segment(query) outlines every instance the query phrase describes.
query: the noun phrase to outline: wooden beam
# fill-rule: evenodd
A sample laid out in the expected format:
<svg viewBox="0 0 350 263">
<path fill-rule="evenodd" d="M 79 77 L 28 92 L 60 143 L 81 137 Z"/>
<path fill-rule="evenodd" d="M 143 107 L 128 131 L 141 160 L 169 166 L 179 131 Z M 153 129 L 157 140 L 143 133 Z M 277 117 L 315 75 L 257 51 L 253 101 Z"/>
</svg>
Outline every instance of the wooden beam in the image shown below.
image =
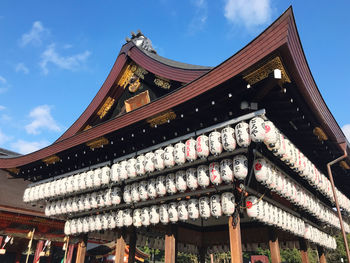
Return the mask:
<svg viewBox="0 0 350 263">
<path fill-rule="evenodd" d="M 176 238 L 177 234 L 177 230 L 175 225 L 169 225 L 165 236 L 165 263 L 174 263 L 176 262 L 177 252 Z"/>
<path fill-rule="evenodd" d="M 302 263 L 309 263 L 309 259 L 307 250 L 307 246 L 308 248 L 306 240 L 302 238 L 300 238 L 299 241 L 300 246 L 300 250 L 302 261 Z"/>
<path fill-rule="evenodd" d="M 86 234 L 81 241 L 78 244 L 76 259 L 76 263 L 84 263 L 85 259 L 86 251 L 86 249 L 88 238 Z M 69 247 L 65 248 L 68 249 L 68 248 Z"/>
<path fill-rule="evenodd" d="M 231 252 L 231 263 L 241 263 L 243 262 L 242 249 L 241 239 L 240 218 L 238 214 L 237 219 L 234 220 L 233 216 L 229 217 L 228 225 L 229 229 L 230 250 Z"/>
<path fill-rule="evenodd" d="M 281 261 L 280 251 L 278 238 L 276 233 L 274 229 L 270 229 L 269 234 L 269 246 L 271 254 L 271 262 L 274 263 L 280 263 Z"/>
<path fill-rule="evenodd" d="M 326 257 L 325 254 L 324 248 L 320 246 L 317 246 L 318 253 L 319 257 L 319 262 L 322 263 L 327 263 Z"/>
<path fill-rule="evenodd" d="M 120 232 L 118 232 L 117 236 L 115 252 L 115 263 L 124 263 L 125 249 L 125 242 L 124 235 Z"/>
<path fill-rule="evenodd" d="M 129 252 L 128 263 L 134 263 L 135 261 L 136 245 L 137 237 L 135 229 L 134 228 L 131 232 L 130 236 L 129 247 Z"/>
</svg>

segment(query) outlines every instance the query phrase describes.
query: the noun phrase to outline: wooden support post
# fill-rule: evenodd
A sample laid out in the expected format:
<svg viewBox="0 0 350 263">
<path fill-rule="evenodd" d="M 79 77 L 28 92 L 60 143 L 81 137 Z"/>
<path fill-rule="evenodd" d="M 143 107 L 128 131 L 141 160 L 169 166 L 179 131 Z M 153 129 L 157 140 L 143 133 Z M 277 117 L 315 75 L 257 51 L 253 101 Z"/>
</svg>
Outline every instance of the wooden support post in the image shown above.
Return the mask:
<svg viewBox="0 0 350 263">
<path fill-rule="evenodd" d="M 169 225 L 165 237 L 165 263 L 174 263 L 176 262 L 177 252 L 177 246 L 176 242 L 177 230 L 175 225 Z"/>
<path fill-rule="evenodd" d="M 271 254 L 271 262 L 274 263 L 280 263 L 281 261 L 280 251 L 278 238 L 276 233 L 274 229 L 270 229 L 269 234 L 270 235 L 269 240 L 269 246 Z"/>
<path fill-rule="evenodd" d="M 135 229 L 134 228 L 131 232 L 129 244 L 129 252 L 128 263 L 134 263 L 135 261 L 136 245 L 137 237 Z"/>
<path fill-rule="evenodd" d="M 230 243 L 231 259 L 231 263 L 242 263 L 243 261 L 242 250 L 241 237 L 240 222 L 240 218 L 238 213 L 236 222 L 234 222 L 234 220 L 233 216 L 229 217 L 228 228 L 229 226 L 229 237 Z"/>
<path fill-rule="evenodd" d="M 302 263 L 309 263 L 309 259 L 307 250 L 308 248 L 306 240 L 302 238 L 300 238 L 299 241 L 300 246 L 300 250 L 302 261 Z"/>
<path fill-rule="evenodd" d="M 325 253 L 324 248 L 320 246 L 317 246 L 317 247 L 319 258 L 320 263 L 327 263 Z"/>
<path fill-rule="evenodd" d="M 199 255 L 198 262 L 201 263 L 205 263 L 206 253 L 206 249 L 205 247 L 201 247 L 199 251 Z"/>
<path fill-rule="evenodd" d="M 78 244 L 76 259 L 76 263 L 84 263 L 85 260 L 86 250 L 88 240 L 88 236 L 86 234 L 81 241 Z M 65 248 L 68 249 L 68 248 L 69 247 Z"/>
<path fill-rule="evenodd" d="M 119 232 L 118 232 L 117 236 L 115 252 L 115 263 L 124 263 L 125 249 L 125 241 L 123 233 Z"/>
</svg>

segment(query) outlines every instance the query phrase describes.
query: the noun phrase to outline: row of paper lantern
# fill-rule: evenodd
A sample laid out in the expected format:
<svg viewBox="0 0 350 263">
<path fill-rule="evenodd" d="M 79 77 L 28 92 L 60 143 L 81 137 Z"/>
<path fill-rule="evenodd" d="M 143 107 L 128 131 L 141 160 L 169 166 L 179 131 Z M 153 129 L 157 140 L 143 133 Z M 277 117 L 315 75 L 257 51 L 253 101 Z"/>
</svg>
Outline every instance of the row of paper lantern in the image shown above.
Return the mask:
<svg viewBox="0 0 350 263">
<path fill-rule="evenodd" d="M 246 198 L 246 210 L 248 216 L 264 223 L 270 225 L 277 227 L 290 232 L 295 235 L 299 236 L 325 247 L 332 249 L 336 249 L 336 244 L 335 239 L 331 236 L 305 223 L 302 219 L 298 218 L 291 214 L 263 200 L 259 200 L 256 196 L 251 195 Z"/>
<path fill-rule="evenodd" d="M 212 131 L 209 136 L 202 134 L 195 139 L 191 138 L 184 142 L 177 142 L 174 146 L 170 145 L 163 149 L 161 148 L 153 152 L 149 152 L 127 160 L 123 160 L 115 164 L 110 168 L 106 166 L 78 174 L 66 177 L 53 181 L 30 187 L 25 190 L 23 198 L 23 202 L 33 202 L 44 199 L 62 196 L 90 188 L 98 188 L 102 185 L 107 185 L 111 182 L 118 182 L 131 178 L 178 165 L 182 165 L 187 161 L 193 161 L 199 158 L 207 158 L 210 154 L 217 155 L 221 154 L 223 150 L 230 151 L 235 150 L 237 144 L 241 147 L 248 147 L 251 141 L 261 141 L 265 136 L 265 127 L 264 120 L 260 117 L 255 117 L 248 123 L 243 121 L 239 123 L 233 128 L 228 126 L 219 131 Z"/>
<path fill-rule="evenodd" d="M 275 192 L 289 200 L 293 203 L 299 206 L 310 213 L 317 218 L 326 223 L 340 229 L 340 225 L 339 220 L 335 213 L 330 209 L 317 201 L 316 197 L 305 190 L 298 184 L 291 180 L 280 170 L 273 164 L 265 158 L 259 158 L 254 161 L 254 171 L 256 180 Z M 344 221 L 344 226 L 347 232 L 349 232 L 349 225 Z"/>
<path fill-rule="evenodd" d="M 209 165 L 201 165 L 196 168 L 190 168 L 186 170 L 180 170 L 175 173 L 168 174 L 167 176 L 161 176 L 127 185 L 125 185 L 123 191 L 118 187 L 67 198 L 50 202 L 46 204 L 45 215 L 50 216 L 87 211 L 94 209 L 101 208 L 120 204 L 122 198 L 128 204 L 164 196 L 165 194 L 172 195 L 178 192 L 184 192 L 188 189 L 195 190 L 199 187 L 204 188 L 208 187 L 211 183 L 217 185 L 223 182 L 228 183 L 232 183 L 235 178 L 244 179 L 247 175 L 248 171 L 246 155 L 237 155 L 232 159 L 225 159 L 220 162 L 214 162 Z"/>
<path fill-rule="evenodd" d="M 288 165 L 292 170 L 296 171 L 299 175 L 305 179 L 314 187 L 324 195 L 330 200 L 334 203 L 334 198 L 330 182 L 328 178 L 316 168 L 316 166 L 288 139 L 274 126 L 272 122 L 265 122 L 267 134 L 271 133 L 276 134 L 277 141 L 264 141 L 268 149 L 275 155 Z M 336 190 L 338 200 L 341 207 L 350 213 L 350 200 L 343 194 L 337 189 Z"/>
<path fill-rule="evenodd" d="M 200 218 L 207 219 L 210 217 L 219 217 L 225 215 L 229 216 L 233 214 L 235 210 L 235 201 L 233 193 L 229 192 L 225 192 L 220 195 L 216 194 L 209 197 L 205 196 L 198 199 L 183 200 L 178 202 L 172 202 L 168 204 L 163 204 L 159 206 L 155 205 L 150 207 L 138 208 L 133 210 L 131 209 L 120 210 L 104 214 L 94 215 L 81 218 L 73 219 L 66 221 L 64 230 L 66 235 L 71 235 L 96 231 L 104 229 L 109 229 L 127 227 L 132 225 L 136 227 L 154 225 L 160 223 L 164 224 L 173 223 L 180 221 L 194 220 Z"/>
</svg>

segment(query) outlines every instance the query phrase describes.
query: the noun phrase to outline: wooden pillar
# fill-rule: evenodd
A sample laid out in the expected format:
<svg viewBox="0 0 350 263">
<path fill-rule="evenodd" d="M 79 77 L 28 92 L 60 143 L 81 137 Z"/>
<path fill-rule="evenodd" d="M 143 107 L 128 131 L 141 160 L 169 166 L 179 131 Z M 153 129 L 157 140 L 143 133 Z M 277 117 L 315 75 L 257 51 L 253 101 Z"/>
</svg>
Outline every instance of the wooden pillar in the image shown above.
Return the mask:
<svg viewBox="0 0 350 263">
<path fill-rule="evenodd" d="M 325 253 L 324 248 L 320 246 L 317 246 L 317 247 L 319 258 L 320 263 L 327 263 Z"/>
<path fill-rule="evenodd" d="M 201 263 L 205 263 L 206 254 L 206 250 L 208 250 L 204 247 L 201 247 L 199 251 L 199 255 L 198 262 Z"/>
<path fill-rule="evenodd" d="M 133 263 L 135 262 L 136 246 L 137 237 L 135 229 L 134 228 L 131 232 L 131 234 L 129 244 L 129 252 L 128 263 Z"/>
<path fill-rule="evenodd" d="M 269 232 L 269 246 L 271 254 L 271 262 L 274 263 L 280 263 L 281 261 L 280 251 L 278 238 L 276 233 L 274 229 L 270 229 Z"/>
<path fill-rule="evenodd" d="M 302 263 L 309 263 L 309 259 L 307 249 L 307 243 L 305 239 L 301 238 L 300 240 L 299 238 L 300 250 L 302 261 Z"/>
<path fill-rule="evenodd" d="M 88 238 L 86 234 L 81 241 L 78 244 L 76 259 L 76 263 L 84 263 L 85 259 L 86 252 L 86 248 L 88 240 Z M 68 249 L 68 248 L 69 247 L 65 248 Z"/>
<path fill-rule="evenodd" d="M 240 219 L 239 215 L 237 215 L 237 219 L 235 223 L 234 220 L 233 216 L 229 217 L 228 228 L 229 226 L 230 252 L 231 250 L 231 263 L 242 263 L 243 261 L 242 251 L 241 236 L 240 223 Z"/>
<path fill-rule="evenodd" d="M 177 230 L 175 225 L 169 225 L 165 237 L 165 263 L 174 263 L 176 262 L 177 252 L 176 238 L 177 234 Z"/>
<path fill-rule="evenodd" d="M 115 252 L 115 263 L 124 263 L 125 249 L 125 241 L 123 233 L 119 232 L 118 232 L 117 236 Z"/>
</svg>

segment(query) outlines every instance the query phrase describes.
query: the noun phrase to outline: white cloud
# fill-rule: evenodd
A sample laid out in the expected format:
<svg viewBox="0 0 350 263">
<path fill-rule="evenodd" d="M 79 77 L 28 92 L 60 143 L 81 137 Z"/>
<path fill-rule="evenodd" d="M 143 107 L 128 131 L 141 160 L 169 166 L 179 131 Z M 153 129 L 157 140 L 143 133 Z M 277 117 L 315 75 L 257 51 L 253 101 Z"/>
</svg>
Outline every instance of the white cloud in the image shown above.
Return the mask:
<svg viewBox="0 0 350 263">
<path fill-rule="evenodd" d="M 0 106 L 0 111 L 7 109 L 6 108 L 5 106 L 1 105 Z"/>
<path fill-rule="evenodd" d="M 29 69 L 25 66 L 25 64 L 21 62 L 22 63 L 18 63 L 15 68 L 15 71 L 18 72 L 24 72 L 22 73 L 27 74 L 29 73 Z"/>
<path fill-rule="evenodd" d="M 16 142 L 11 143 L 11 148 L 15 151 L 22 154 L 27 154 L 38 150 L 49 145 L 49 142 L 45 140 L 39 141 L 32 141 L 32 142 L 19 139 L 20 140 L 14 141 Z"/>
<path fill-rule="evenodd" d="M 248 28 L 252 28 L 252 27 L 264 24 L 270 21 L 272 11 L 271 4 L 270 0 L 225 0 L 225 4 L 224 13 L 226 19 L 234 24 L 242 25 Z"/>
<path fill-rule="evenodd" d="M 0 75 L 0 94 L 4 92 L 8 89 L 8 85 L 7 81 L 4 77 Z"/>
<path fill-rule="evenodd" d="M 350 142 L 350 124 L 347 124 L 343 126 L 342 129 L 343 132 L 349 142 Z"/>
<path fill-rule="evenodd" d="M 4 144 L 5 143 L 10 140 L 10 137 L 3 133 L 1 129 L 0 130 L 0 146 Z"/>
<path fill-rule="evenodd" d="M 55 44 L 50 44 L 47 48 L 42 54 L 41 56 L 41 60 L 40 65 L 42 69 L 44 74 L 48 74 L 49 70 L 48 69 L 48 64 L 51 63 L 56 66 L 63 69 L 70 70 L 75 71 L 73 70 L 78 70 L 85 62 L 90 55 L 91 53 L 88 51 L 81 53 L 69 56 L 63 56 L 58 53 L 55 48 Z"/>
<path fill-rule="evenodd" d="M 7 80 L 3 77 L 0 75 L 0 83 L 5 84 L 7 83 Z"/>
<path fill-rule="evenodd" d="M 35 108 L 30 112 L 29 117 L 32 118 L 32 122 L 25 126 L 25 128 L 28 134 L 40 134 L 41 130 L 42 129 L 46 129 L 57 132 L 61 131 L 61 129 L 57 123 L 51 115 L 51 107 L 47 105 L 40 105 Z"/>
<path fill-rule="evenodd" d="M 21 38 L 20 43 L 21 46 L 25 46 L 29 44 L 32 44 L 37 46 L 41 45 L 42 41 L 42 39 L 48 32 L 48 31 L 43 25 L 40 21 L 35 21 L 32 26 L 31 30 L 28 32 L 23 34 Z"/>
<path fill-rule="evenodd" d="M 188 29 L 190 34 L 193 34 L 197 32 L 195 31 L 201 30 L 203 29 L 206 23 L 208 16 L 208 5 L 206 0 L 192 0 L 191 2 L 195 7 L 195 12 L 193 17 L 189 24 L 189 25 Z"/>
</svg>

